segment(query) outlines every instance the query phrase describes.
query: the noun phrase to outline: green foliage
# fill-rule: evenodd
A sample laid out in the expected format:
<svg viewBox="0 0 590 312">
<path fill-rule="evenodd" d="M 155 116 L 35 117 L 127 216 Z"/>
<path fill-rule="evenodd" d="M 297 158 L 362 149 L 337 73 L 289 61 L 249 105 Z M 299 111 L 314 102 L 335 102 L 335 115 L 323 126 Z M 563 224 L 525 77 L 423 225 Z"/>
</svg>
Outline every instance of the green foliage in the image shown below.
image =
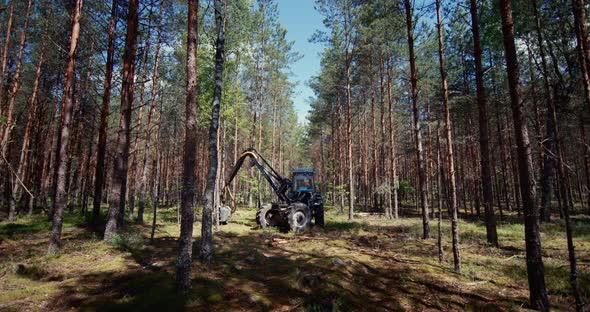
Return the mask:
<svg viewBox="0 0 590 312">
<path fill-rule="evenodd" d="M 340 184 L 342 185 L 337 185 L 335 189 L 336 190 L 336 194 L 337 196 L 340 195 L 348 196 L 349 194 L 349 190 L 348 185 L 344 184 Z"/>
<path fill-rule="evenodd" d="M 140 246 L 144 244 L 144 239 L 141 233 L 132 231 L 131 232 L 119 233 L 115 234 L 112 239 L 109 243 L 119 249 L 126 251 L 131 250 Z"/>
<path fill-rule="evenodd" d="M 409 181 L 405 180 L 400 180 L 399 183 L 399 188 L 398 188 L 400 192 L 410 193 L 414 193 L 416 190 Z"/>
</svg>

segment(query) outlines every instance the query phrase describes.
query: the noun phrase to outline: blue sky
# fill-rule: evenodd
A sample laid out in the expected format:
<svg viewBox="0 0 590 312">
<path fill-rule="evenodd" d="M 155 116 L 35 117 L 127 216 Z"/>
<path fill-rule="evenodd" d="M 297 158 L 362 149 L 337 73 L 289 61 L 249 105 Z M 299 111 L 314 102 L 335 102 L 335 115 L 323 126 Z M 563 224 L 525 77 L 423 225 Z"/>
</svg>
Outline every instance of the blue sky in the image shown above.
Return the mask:
<svg viewBox="0 0 590 312">
<path fill-rule="evenodd" d="M 289 41 L 295 41 L 294 50 L 303 55 L 301 60 L 291 65 L 292 76 L 291 81 L 299 83 L 295 90 L 294 101 L 300 122 L 304 122 L 309 110 L 309 97 L 313 96 L 313 92 L 307 85 L 307 81 L 313 76 L 317 74 L 320 68 L 320 54 L 323 49 L 321 44 L 310 43 L 309 40 L 315 31 L 319 29 L 323 29 L 322 17 L 314 8 L 314 0 L 277 0 L 280 13 L 280 23 L 288 30 L 287 37 Z"/>
</svg>

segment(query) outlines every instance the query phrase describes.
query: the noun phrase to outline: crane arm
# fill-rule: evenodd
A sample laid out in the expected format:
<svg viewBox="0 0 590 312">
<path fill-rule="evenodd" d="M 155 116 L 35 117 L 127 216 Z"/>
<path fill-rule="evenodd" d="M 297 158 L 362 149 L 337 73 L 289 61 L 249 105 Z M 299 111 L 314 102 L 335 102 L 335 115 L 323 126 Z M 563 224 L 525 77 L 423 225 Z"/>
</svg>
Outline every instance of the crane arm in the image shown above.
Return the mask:
<svg viewBox="0 0 590 312">
<path fill-rule="evenodd" d="M 288 190 L 292 185 L 292 182 L 288 179 L 282 177 L 259 152 L 253 148 L 247 148 L 240 156 L 233 168 L 228 179 L 227 179 L 221 199 L 225 204 L 226 195 L 228 195 L 232 202 L 232 211 L 235 211 L 235 199 L 231 193 L 230 186 L 243 164 L 246 158 L 250 158 L 253 163 L 258 169 L 262 175 L 267 181 L 280 200 L 288 203 L 291 201 L 286 194 Z"/>
</svg>

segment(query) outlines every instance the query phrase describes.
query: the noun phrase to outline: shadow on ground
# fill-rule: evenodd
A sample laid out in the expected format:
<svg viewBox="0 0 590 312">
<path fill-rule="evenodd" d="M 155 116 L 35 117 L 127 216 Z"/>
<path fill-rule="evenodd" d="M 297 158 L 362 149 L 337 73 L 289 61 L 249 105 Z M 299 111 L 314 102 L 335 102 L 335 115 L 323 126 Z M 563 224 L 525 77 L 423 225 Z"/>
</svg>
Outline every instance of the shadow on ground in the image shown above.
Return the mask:
<svg viewBox="0 0 590 312">
<path fill-rule="evenodd" d="M 126 270 L 101 273 L 84 274 L 71 283 L 65 283 L 46 305 L 49 310 L 67 310 L 71 308 L 82 310 L 121 311 L 173 310 L 250 311 L 300 310 L 305 311 L 361 311 L 436 310 L 502 310 L 508 306 L 509 298 L 499 298 L 493 294 L 461 290 L 452 285 L 437 281 L 415 261 L 406 260 L 393 256 L 354 252 L 355 245 L 364 246 L 362 241 L 353 241 L 348 256 L 344 248 L 339 258 L 329 253 L 303 252 L 290 249 L 293 244 L 301 244 L 318 238 L 313 233 L 297 236 L 283 236 L 261 231 L 242 235 L 221 232 L 216 238 L 217 253 L 212 267 L 205 267 L 195 261 L 192 291 L 185 296 L 178 296 L 174 290 L 174 263 L 176 256 L 176 239 L 172 237 L 158 238 L 151 244 L 140 246 L 123 246 L 129 261 Z M 316 233 L 324 239 L 321 244 L 323 248 L 338 247 L 333 241 L 343 227 L 335 224 L 324 233 Z M 400 228 L 391 231 L 406 231 Z"/>
</svg>

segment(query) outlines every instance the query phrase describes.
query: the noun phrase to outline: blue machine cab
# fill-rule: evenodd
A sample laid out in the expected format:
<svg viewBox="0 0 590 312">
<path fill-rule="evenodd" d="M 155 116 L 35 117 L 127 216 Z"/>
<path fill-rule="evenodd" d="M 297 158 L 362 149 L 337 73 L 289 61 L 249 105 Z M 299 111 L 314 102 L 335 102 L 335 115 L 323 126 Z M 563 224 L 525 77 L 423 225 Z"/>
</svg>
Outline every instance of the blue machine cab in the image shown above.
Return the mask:
<svg viewBox="0 0 590 312">
<path fill-rule="evenodd" d="M 315 191 L 314 178 L 314 169 L 310 168 L 294 168 L 293 171 L 293 179 L 292 177 L 293 185 L 293 191 Z"/>
</svg>

